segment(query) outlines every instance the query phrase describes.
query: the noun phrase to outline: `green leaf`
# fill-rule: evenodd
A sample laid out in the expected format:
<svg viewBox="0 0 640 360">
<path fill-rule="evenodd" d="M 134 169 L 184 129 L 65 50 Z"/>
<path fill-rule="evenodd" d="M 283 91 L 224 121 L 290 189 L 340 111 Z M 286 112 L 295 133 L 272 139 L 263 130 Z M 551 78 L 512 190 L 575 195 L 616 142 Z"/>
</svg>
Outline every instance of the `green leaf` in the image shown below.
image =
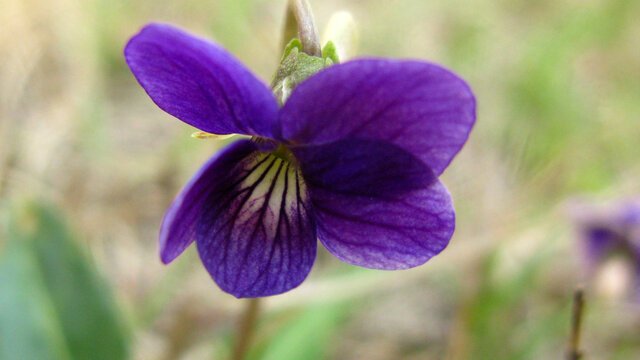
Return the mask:
<svg viewBox="0 0 640 360">
<path fill-rule="evenodd" d="M 70 356 L 49 356 L 54 359 L 127 359 L 128 350 L 127 336 L 110 289 L 92 264 L 81 250 L 59 215 L 54 209 L 38 205 L 31 205 L 22 217 L 14 219 L 12 228 L 17 229 L 12 236 L 11 243 L 24 247 L 20 261 L 11 257 L 2 265 L 15 272 L 31 263 L 30 272 L 13 286 L 28 284 L 30 291 L 42 294 L 43 302 L 49 304 L 53 314 L 42 318 L 58 321 L 58 331 L 63 338 Z M 42 311 L 37 309 L 35 303 L 20 303 L 29 312 Z M 3 292 L 8 302 L 20 302 L 19 297 Z M 4 342 L 12 335 L 2 332 L 0 341 Z M 48 346 L 45 341 L 33 340 L 40 346 Z M 21 351 L 17 346 L 9 343 L 9 348 Z M 26 332 L 20 336 L 27 338 L 33 336 Z"/>
<path fill-rule="evenodd" d="M 20 239 L 11 243 L 5 250 L 0 259 L 0 359 L 9 360 L 46 360 L 65 359 L 69 358 L 64 338 L 62 335 L 53 305 L 44 289 L 41 276 L 31 248 L 27 242 Z"/>
<path fill-rule="evenodd" d="M 110 290 L 105 282 L 81 251 L 62 221 L 53 210 L 43 207 L 35 207 L 33 212 L 37 220 L 36 231 L 31 237 L 47 290 L 58 313 L 72 355 L 77 359 L 126 359 L 127 348 L 122 325 Z"/>
</svg>

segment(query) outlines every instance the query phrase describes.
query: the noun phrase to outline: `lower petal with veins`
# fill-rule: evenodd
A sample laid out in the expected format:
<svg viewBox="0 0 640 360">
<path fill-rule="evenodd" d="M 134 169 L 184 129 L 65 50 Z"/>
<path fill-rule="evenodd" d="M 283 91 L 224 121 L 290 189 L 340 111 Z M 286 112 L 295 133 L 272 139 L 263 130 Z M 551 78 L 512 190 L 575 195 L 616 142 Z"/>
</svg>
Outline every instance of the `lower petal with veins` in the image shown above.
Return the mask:
<svg viewBox="0 0 640 360">
<path fill-rule="evenodd" d="M 202 261 L 212 277 L 221 288 L 237 297 L 254 297 L 278 294 L 298 286 L 308 275 L 316 255 L 315 224 L 306 187 L 298 168 L 293 164 L 269 153 L 254 151 L 225 174 L 224 181 L 208 195 L 196 229 L 196 240 Z"/>
</svg>

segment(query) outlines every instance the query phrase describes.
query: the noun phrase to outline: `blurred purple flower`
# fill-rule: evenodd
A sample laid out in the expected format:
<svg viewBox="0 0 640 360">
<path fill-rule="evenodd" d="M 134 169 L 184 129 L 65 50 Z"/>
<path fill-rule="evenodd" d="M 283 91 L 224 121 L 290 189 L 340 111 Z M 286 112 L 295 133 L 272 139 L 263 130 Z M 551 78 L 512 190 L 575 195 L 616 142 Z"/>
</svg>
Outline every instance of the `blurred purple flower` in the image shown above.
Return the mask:
<svg viewBox="0 0 640 360">
<path fill-rule="evenodd" d="M 160 108 L 190 125 L 209 133 L 251 135 L 251 139 L 236 141 L 212 157 L 193 177 L 173 202 L 164 218 L 159 237 L 161 260 L 168 264 L 195 240 L 202 262 L 216 283 L 225 291 L 237 297 L 257 297 L 282 293 L 299 285 L 307 277 L 315 258 L 318 238 L 330 252 L 344 262 L 369 268 L 392 270 L 409 268 L 421 265 L 446 247 L 455 228 L 455 215 L 450 195 L 438 178 L 464 144 L 475 121 L 475 99 L 467 84 L 451 72 L 436 65 L 419 61 L 363 59 L 332 66 L 314 75 L 296 87 L 285 104 L 280 109 L 270 89 L 220 46 L 167 25 L 151 24 L 131 39 L 125 50 L 125 58 L 134 75 L 151 98 Z"/>
<path fill-rule="evenodd" d="M 579 226 L 578 228 L 590 271 L 594 273 L 611 259 L 621 259 L 627 264 L 627 268 L 632 272 L 632 291 L 640 301 L 640 201 L 631 201 L 613 207 L 598 209 L 580 206 L 580 210 L 574 209 L 574 214 Z"/>
</svg>

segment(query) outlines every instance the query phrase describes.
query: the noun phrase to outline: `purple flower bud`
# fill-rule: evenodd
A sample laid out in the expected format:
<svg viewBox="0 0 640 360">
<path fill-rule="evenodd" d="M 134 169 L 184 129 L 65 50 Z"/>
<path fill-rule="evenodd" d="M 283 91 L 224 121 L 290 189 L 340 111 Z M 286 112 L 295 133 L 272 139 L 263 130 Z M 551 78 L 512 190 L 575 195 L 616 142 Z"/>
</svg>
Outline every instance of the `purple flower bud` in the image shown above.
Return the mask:
<svg viewBox="0 0 640 360">
<path fill-rule="evenodd" d="M 617 269 L 624 268 L 630 274 L 630 288 L 627 292 L 632 293 L 640 302 L 640 201 L 631 201 L 621 204 L 600 208 L 581 205 L 579 211 L 576 205 L 575 218 L 578 225 L 578 231 L 585 254 L 589 271 L 593 276 L 597 276 L 598 272 L 606 270 L 607 264 L 615 262 Z M 620 274 L 623 278 L 628 275 Z M 620 264 L 626 265 L 621 268 Z M 609 276 L 607 281 L 611 281 Z"/>
</svg>

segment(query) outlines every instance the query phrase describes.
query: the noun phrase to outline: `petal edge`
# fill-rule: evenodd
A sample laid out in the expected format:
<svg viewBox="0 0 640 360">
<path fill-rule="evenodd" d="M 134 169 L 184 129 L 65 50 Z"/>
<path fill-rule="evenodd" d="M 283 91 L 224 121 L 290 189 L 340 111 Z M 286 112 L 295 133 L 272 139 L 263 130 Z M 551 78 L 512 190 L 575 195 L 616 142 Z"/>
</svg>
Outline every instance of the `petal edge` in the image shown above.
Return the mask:
<svg viewBox="0 0 640 360">
<path fill-rule="evenodd" d="M 428 188 L 414 191 L 395 199 L 379 199 L 364 197 L 347 197 L 321 190 L 311 189 L 314 207 L 317 217 L 318 237 L 327 250 L 343 262 L 372 269 L 392 270 L 407 269 L 421 265 L 446 248 L 455 228 L 455 214 L 449 193 L 441 182 L 437 181 Z"/>
<path fill-rule="evenodd" d="M 421 61 L 377 59 L 373 58 L 356 60 L 332 66 L 314 75 L 296 87 L 281 110 L 279 135 L 283 141 L 289 141 L 295 144 L 306 144 L 317 145 L 347 138 L 375 139 L 390 142 L 408 151 L 426 163 L 439 176 L 465 143 L 475 122 L 475 97 L 466 82 L 450 71 L 437 65 Z"/>
<path fill-rule="evenodd" d="M 277 118 L 278 108 L 275 98 L 268 87 L 256 77 L 228 52 L 216 44 L 166 24 L 149 24 L 130 39 L 124 50 L 125 59 L 133 74 L 154 102 L 163 110 L 188 124 L 206 132 L 217 134 L 227 134 L 234 133 L 272 137 Z"/>
<path fill-rule="evenodd" d="M 192 177 L 176 197 L 165 214 L 160 228 L 159 241 L 160 258 L 164 264 L 170 263 L 184 251 L 195 239 L 195 230 L 194 225 L 199 215 L 199 211 L 207 195 L 216 184 L 220 182 L 222 176 L 215 176 L 215 174 L 224 174 L 224 171 L 243 159 L 256 149 L 250 141 L 242 140 L 233 143 L 220 151 L 210 158 Z"/>
</svg>

